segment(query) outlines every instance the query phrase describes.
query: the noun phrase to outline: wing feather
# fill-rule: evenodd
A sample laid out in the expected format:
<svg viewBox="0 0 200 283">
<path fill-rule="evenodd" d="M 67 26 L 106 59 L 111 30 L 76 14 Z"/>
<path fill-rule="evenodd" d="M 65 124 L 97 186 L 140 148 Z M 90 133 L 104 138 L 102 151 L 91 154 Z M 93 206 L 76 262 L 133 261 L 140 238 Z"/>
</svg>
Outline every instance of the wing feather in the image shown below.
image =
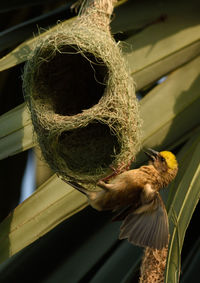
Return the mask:
<svg viewBox="0 0 200 283">
<path fill-rule="evenodd" d="M 122 224 L 119 238 L 122 239 L 127 238 L 129 242 L 133 243 L 133 244 L 146 247 L 146 246 L 157 249 L 161 249 L 168 244 L 168 237 L 169 231 L 168 222 L 168 218 L 166 210 L 162 200 L 158 193 L 155 198 L 149 205 L 149 209 L 141 213 L 137 213 L 137 210 L 129 214 L 124 220 Z"/>
</svg>

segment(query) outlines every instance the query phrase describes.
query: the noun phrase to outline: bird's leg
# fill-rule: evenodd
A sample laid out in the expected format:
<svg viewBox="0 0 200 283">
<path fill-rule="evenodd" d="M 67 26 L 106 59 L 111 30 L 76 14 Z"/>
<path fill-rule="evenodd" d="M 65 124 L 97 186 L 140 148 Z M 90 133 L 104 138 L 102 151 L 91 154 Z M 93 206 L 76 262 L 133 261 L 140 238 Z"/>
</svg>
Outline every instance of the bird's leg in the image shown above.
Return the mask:
<svg viewBox="0 0 200 283">
<path fill-rule="evenodd" d="M 126 171 L 130 170 L 131 165 L 133 162 L 135 158 L 133 157 L 132 157 L 124 168 L 123 172 Z"/>
<path fill-rule="evenodd" d="M 117 169 L 110 165 L 109 167 L 111 168 L 113 172 L 109 175 L 101 179 L 99 182 L 101 182 L 101 181 L 105 183 L 106 182 L 107 182 L 112 178 L 119 174 L 120 174 L 120 169 L 119 168 Z"/>
<path fill-rule="evenodd" d="M 124 163 L 121 163 L 121 166 L 117 168 L 115 168 L 111 165 L 109 166 L 112 170 L 113 172 L 109 175 L 101 179 L 100 181 L 103 181 L 104 183 L 109 181 L 112 178 L 126 171 L 130 170 L 130 167 L 134 159 L 134 156 L 127 164 L 126 166 Z"/>
</svg>

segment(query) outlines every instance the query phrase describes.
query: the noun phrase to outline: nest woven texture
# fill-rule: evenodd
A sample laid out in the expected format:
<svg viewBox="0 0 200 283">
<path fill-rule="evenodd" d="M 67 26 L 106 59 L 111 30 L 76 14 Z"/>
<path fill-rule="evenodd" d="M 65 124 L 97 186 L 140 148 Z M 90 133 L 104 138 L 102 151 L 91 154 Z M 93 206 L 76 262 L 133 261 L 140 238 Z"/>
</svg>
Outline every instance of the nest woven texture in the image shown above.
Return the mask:
<svg viewBox="0 0 200 283">
<path fill-rule="evenodd" d="M 142 262 L 141 268 L 141 272 L 140 283 L 153 283 L 151 282 L 160 283 L 164 283 L 165 271 L 167 257 L 168 251 L 168 247 L 166 247 L 161 250 L 158 250 L 150 248 L 146 248 Z"/>
<path fill-rule="evenodd" d="M 109 173 L 109 165 L 117 167 L 123 163 L 125 167 L 140 149 L 140 121 L 138 111 L 138 106 L 134 90 L 134 85 L 132 79 L 129 75 L 121 51 L 111 36 L 108 24 L 105 19 L 109 19 L 110 15 L 101 9 L 97 10 L 94 6 L 88 8 L 75 22 L 69 25 L 59 24 L 57 31 L 39 41 L 25 66 L 23 78 L 23 83 L 25 94 L 25 98 L 28 104 L 37 138 L 43 154 L 50 167 L 59 175 L 66 180 L 74 180 L 84 183 L 96 181 Z M 94 20 L 97 15 L 99 20 Z"/>
</svg>

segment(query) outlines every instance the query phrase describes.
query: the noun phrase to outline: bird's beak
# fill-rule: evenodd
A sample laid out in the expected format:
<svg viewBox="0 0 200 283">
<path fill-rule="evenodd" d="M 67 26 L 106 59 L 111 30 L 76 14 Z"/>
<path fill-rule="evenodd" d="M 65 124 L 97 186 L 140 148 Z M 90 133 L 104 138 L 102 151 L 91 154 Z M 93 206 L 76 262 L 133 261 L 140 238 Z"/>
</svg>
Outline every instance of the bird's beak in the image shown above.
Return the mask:
<svg viewBox="0 0 200 283">
<path fill-rule="evenodd" d="M 156 151 L 150 148 L 149 148 L 145 150 L 144 149 L 144 153 L 153 161 L 155 161 L 155 159 L 159 156 L 159 152 Z"/>
</svg>

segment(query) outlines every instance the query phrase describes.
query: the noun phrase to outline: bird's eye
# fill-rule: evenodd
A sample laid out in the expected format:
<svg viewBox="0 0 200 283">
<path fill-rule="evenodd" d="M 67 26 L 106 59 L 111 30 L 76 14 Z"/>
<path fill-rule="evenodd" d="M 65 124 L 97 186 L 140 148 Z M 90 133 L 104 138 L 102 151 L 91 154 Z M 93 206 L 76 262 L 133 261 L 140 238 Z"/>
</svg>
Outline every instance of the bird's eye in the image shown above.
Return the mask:
<svg viewBox="0 0 200 283">
<path fill-rule="evenodd" d="M 164 162 L 165 162 L 165 158 L 161 156 L 161 161 Z"/>
</svg>

